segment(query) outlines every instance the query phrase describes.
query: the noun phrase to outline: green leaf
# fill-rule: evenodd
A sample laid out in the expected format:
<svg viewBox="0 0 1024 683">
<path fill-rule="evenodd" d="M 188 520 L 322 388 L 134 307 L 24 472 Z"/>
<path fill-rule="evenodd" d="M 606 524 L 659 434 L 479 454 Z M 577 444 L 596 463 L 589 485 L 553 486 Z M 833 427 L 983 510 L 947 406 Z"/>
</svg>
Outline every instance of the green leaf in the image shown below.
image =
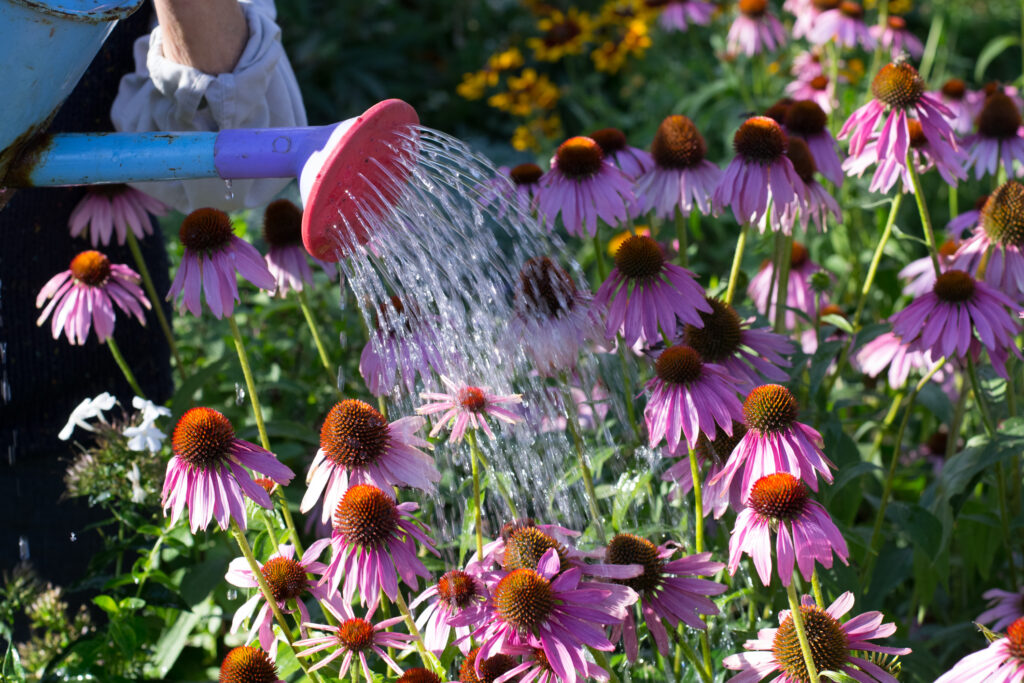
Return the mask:
<svg viewBox="0 0 1024 683">
<path fill-rule="evenodd" d="M 142 599 L 134 597 L 125 597 L 119 603 L 119 609 L 127 611 L 135 611 L 140 609 L 146 605 L 146 601 Z"/>
<path fill-rule="evenodd" d="M 912 505 L 900 502 L 893 502 L 889 508 L 889 513 L 896 523 L 899 529 L 909 541 L 926 553 L 934 555 L 938 553 L 942 537 L 942 526 L 940 521 L 929 511 L 918 505 Z"/>
<path fill-rule="evenodd" d="M 846 333 L 852 335 L 854 332 L 853 327 L 847 319 L 839 315 L 833 314 L 827 314 L 820 319 L 822 323 L 834 326 Z"/>
<path fill-rule="evenodd" d="M 111 616 L 117 615 L 119 611 L 119 608 L 117 604 L 111 596 L 101 594 L 92 599 L 93 603 L 102 609 Z"/>
<path fill-rule="evenodd" d="M 193 629 L 200 620 L 199 615 L 188 611 L 180 613 L 171 627 L 161 635 L 154 648 L 154 654 L 152 662 L 156 669 L 158 678 L 164 678 L 177 660 L 181 652 L 184 648 Z"/>
<path fill-rule="evenodd" d="M 982 82 L 986 71 L 989 66 L 1001 53 L 1010 48 L 1020 44 L 1020 37 L 1014 34 L 1005 34 L 1007 35 L 998 36 L 990 40 L 981 51 L 978 56 L 975 66 L 974 79 L 977 82 Z"/>
<path fill-rule="evenodd" d="M 846 673 L 839 671 L 824 671 L 819 673 L 822 678 L 827 678 L 838 683 L 858 683 L 858 681 Z"/>
</svg>

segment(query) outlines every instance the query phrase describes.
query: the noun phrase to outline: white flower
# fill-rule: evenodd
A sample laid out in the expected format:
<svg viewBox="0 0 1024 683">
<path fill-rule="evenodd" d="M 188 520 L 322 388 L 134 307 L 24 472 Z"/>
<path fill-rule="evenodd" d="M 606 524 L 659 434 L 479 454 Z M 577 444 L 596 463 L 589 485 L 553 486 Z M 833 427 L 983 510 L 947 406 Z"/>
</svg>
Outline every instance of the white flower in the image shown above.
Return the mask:
<svg viewBox="0 0 1024 683">
<path fill-rule="evenodd" d="M 142 422 L 137 426 L 129 426 L 124 429 L 123 434 L 129 439 L 127 445 L 131 451 L 147 451 L 154 453 L 158 452 L 167 435 L 153 425 L 158 417 L 168 417 L 172 414 L 168 408 L 156 405 L 150 401 L 137 396 L 133 400 L 133 407 L 142 412 Z"/>
<path fill-rule="evenodd" d="M 148 400 L 138 396 L 134 396 L 132 403 L 133 407 L 143 413 L 142 425 L 152 425 L 158 417 L 169 417 L 171 413 L 170 409 L 162 406 L 159 406 Z"/>
<path fill-rule="evenodd" d="M 116 403 L 116 399 L 106 391 L 94 398 L 88 398 L 82 401 L 72 412 L 67 423 L 58 435 L 60 440 L 68 440 L 76 427 L 92 432 L 96 431 L 85 421 L 94 418 L 106 423 L 103 412 L 111 410 Z"/>
<path fill-rule="evenodd" d="M 145 490 L 141 486 L 141 473 L 136 463 L 132 463 L 131 470 L 128 474 L 127 477 L 132 487 L 132 493 L 131 500 L 135 503 L 141 503 L 145 502 L 146 494 Z"/>
</svg>

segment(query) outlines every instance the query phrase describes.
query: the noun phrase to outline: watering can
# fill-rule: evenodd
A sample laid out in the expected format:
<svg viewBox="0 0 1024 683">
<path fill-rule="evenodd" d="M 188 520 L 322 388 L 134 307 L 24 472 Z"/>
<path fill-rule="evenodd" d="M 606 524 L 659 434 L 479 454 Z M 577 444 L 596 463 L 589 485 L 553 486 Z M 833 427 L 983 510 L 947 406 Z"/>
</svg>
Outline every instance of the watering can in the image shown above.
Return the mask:
<svg viewBox="0 0 1024 683">
<path fill-rule="evenodd" d="M 0 188 L 82 185 L 207 178 L 238 179 L 267 178 L 298 178 L 304 208 L 302 231 L 305 248 L 320 260 L 336 261 L 340 254 L 334 226 L 345 224 L 359 243 L 368 239 L 360 213 L 397 190 L 394 180 L 406 177 L 410 148 L 406 132 L 419 121 L 414 108 L 399 100 L 384 100 L 357 117 L 335 124 L 317 127 L 264 129 L 228 129 L 217 132 L 187 132 L 43 134 L 64 101 L 68 97 L 117 21 L 136 11 L 145 0 L 0 0 L 0 90 L 9 98 L 0 117 Z"/>
</svg>

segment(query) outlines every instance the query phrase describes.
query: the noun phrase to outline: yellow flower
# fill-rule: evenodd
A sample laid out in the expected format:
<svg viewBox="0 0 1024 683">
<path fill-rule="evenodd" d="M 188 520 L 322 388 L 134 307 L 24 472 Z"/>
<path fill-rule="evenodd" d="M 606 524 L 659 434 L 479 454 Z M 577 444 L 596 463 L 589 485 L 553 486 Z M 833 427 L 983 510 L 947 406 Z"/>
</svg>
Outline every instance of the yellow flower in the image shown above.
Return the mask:
<svg viewBox="0 0 1024 683">
<path fill-rule="evenodd" d="M 556 9 L 538 21 L 538 28 L 542 35 L 538 38 L 531 38 L 526 42 L 534 52 L 535 57 L 540 60 L 555 62 L 570 54 L 581 54 L 586 44 L 591 40 L 592 30 L 592 20 L 587 13 L 580 12 L 575 8 L 570 8 L 566 14 Z"/>
<path fill-rule="evenodd" d="M 522 54 L 518 47 L 513 47 L 505 51 L 492 55 L 488 60 L 487 66 L 490 71 L 497 72 L 505 71 L 515 69 L 524 65 L 524 59 Z"/>
<path fill-rule="evenodd" d="M 517 76 L 510 76 L 506 83 L 508 90 L 491 96 L 487 101 L 490 106 L 518 117 L 525 117 L 537 110 L 549 110 L 555 107 L 560 96 L 560 92 L 557 86 L 545 75 L 539 75 L 532 67 L 524 70 Z"/>
<path fill-rule="evenodd" d="M 621 39 L 617 41 L 610 40 L 605 42 L 591 53 L 591 58 L 597 70 L 612 74 L 617 73 L 629 57 L 641 57 L 651 45 L 651 41 L 646 22 L 639 19 L 633 19 L 628 25 L 627 30 Z"/>
<path fill-rule="evenodd" d="M 600 7 L 595 23 L 597 28 L 616 26 L 626 27 L 634 18 L 649 21 L 658 14 L 657 10 L 648 7 L 643 0 L 609 0 Z"/>
<path fill-rule="evenodd" d="M 617 251 L 623 242 L 634 234 L 644 236 L 650 236 L 651 232 L 649 227 L 645 225 L 639 225 L 634 228 L 635 232 L 625 231 L 619 233 L 611 238 L 608 243 L 607 248 L 609 255 L 614 256 Z"/>
<path fill-rule="evenodd" d="M 844 77 L 849 84 L 856 84 L 861 81 L 865 74 L 865 66 L 863 61 L 857 57 L 846 61 L 844 67 L 839 73 Z"/>
<path fill-rule="evenodd" d="M 520 151 L 540 151 L 541 145 L 541 139 L 559 139 L 564 137 L 561 120 L 557 113 L 548 116 L 535 118 L 516 128 L 511 141 L 514 148 Z"/>
<path fill-rule="evenodd" d="M 913 4 L 912 0 L 889 0 L 889 14 L 903 15 L 909 13 L 913 8 Z M 877 0 L 865 0 L 864 4 L 866 8 L 871 9 L 875 8 L 878 4 Z"/>
<path fill-rule="evenodd" d="M 478 72 L 466 73 L 460 83 L 456 88 L 457 94 L 467 100 L 475 100 L 483 97 L 489 84 L 489 74 L 485 71 Z"/>
<path fill-rule="evenodd" d="M 516 126 L 511 142 L 513 148 L 519 151 L 526 151 L 528 150 L 535 151 L 539 150 L 539 142 L 531 129 L 525 125 Z"/>
</svg>

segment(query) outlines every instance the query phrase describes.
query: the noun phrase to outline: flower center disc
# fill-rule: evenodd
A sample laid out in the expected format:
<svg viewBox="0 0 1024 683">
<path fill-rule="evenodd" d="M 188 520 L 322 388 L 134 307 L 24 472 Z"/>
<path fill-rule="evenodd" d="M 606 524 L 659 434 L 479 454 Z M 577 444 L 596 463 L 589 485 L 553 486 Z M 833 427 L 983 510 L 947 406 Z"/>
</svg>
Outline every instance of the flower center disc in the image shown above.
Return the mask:
<svg viewBox="0 0 1024 683">
<path fill-rule="evenodd" d="M 524 526 L 512 531 L 507 537 L 502 566 L 507 571 L 522 569 L 535 570 L 542 556 L 550 549 L 554 549 L 558 555 L 560 563 L 564 565 L 567 559 L 565 548 L 552 537 L 534 526 Z"/>
<path fill-rule="evenodd" d="M 605 155 L 612 154 L 616 152 L 624 150 L 627 146 L 627 140 L 625 134 L 620 130 L 616 128 L 605 128 L 593 132 L 588 136 L 592 139 L 597 142 Z"/>
<path fill-rule="evenodd" d="M 437 584 L 439 599 L 449 607 L 460 610 L 468 606 L 476 594 L 475 581 L 467 574 L 458 570 L 450 570 L 441 577 Z"/>
<path fill-rule="evenodd" d="M 666 382 L 679 385 L 687 385 L 699 379 L 702 375 L 703 362 L 700 355 L 694 348 L 684 345 L 675 345 L 664 350 L 655 363 L 655 370 L 657 377 Z"/>
<path fill-rule="evenodd" d="M 108 198 L 112 198 L 125 193 L 129 189 L 128 185 L 121 183 L 114 183 L 112 184 L 108 184 L 96 185 L 89 188 L 91 194 Z"/>
<path fill-rule="evenodd" d="M 959 247 L 960 243 L 956 240 L 951 239 L 945 241 L 938 249 L 939 255 L 943 257 L 950 258 L 954 256 Z"/>
<path fill-rule="evenodd" d="M 957 78 L 953 78 L 946 81 L 941 88 L 942 94 L 948 98 L 954 100 L 962 100 L 966 93 L 966 82 Z"/>
<path fill-rule="evenodd" d="M 1024 616 L 1013 622 L 1007 629 L 1007 635 L 1008 645 L 1010 653 L 1020 660 L 1024 660 Z"/>
<path fill-rule="evenodd" d="M 544 45 L 549 48 L 567 44 L 582 33 L 582 28 L 574 21 L 567 19 L 567 20 L 554 24 L 543 36 Z"/>
<path fill-rule="evenodd" d="M 829 83 L 829 79 L 824 75 L 820 75 L 813 78 L 809 81 L 809 84 L 812 89 L 816 91 L 822 92 L 827 89 Z"/>
<path fill-rule="evenodd" d="M 476 413 L 480 413 L 484 412 L 487 406 L 487 402 L 485 394 L 483 390 L 477 387 L 465 387 L 459 391 L 458 398 L 460 405 L 469 412 Z"/>
<path fill-rule="evenodd" d="M 350 488 L 339 503 L 334 516 L 334 528 L 349 540 L 363 547 L 376 548 L 384 545 L 387 539 L 392 536 L 397 527 L 398 519 L 398 512 L 394 502 L 386 493 L 371 485 L 358 485 Z"/>
<path fill-rule="evenodd" d="M 561 144 L 556 152 L 556 162 L 559 169 L 568 177 L 572 179 L 583 179 L 590 178 L 601 170 L 603 162 L 603 152 L 597 142 L 590 138 L 581 136 L 577 136 L 569 139 Z"/>
<path fill-rule="evenodd" d="M 740 0 L 739 5 L 740 12 L 749 17 L 754 18 L 758 18 L 764 15 L 767 10 L 767 0 Z"/>
<path fill-rule="evenodd" d="M 219 683 L 275 683 L 278 679 L 276 666 L 271 660 L 267 653 L 255 647 L 241 646 L 231 650 L 223 660 L 219 675 Z"/>
<path fill-rule="evenodd" d="M 839 10 L 844 16 L 856 19 L 860 19 L 864 13 L 863 7 L 857 2 L 849 0 L 844 0 L 839 5 Z"/>
<path fill-rule="evenodd" d="M 807 489 L 801 481 L 791 474 L 782 472 L 761 477 L 753 486 L 746 505 L 751 508 L 762 517 L 780 520 L 791 520 L 798 516 L 805 508 L 808 497 Z"/>
<path fill-rule="evenodd" d="M 1003 247 L 1010 246 L 1024 249 L 1024 185 L 1015 181 L 1008 181 L 995 190 L 988 198 L 982 208 L 980 222 L 990 240 Z"/>
<path fill-rule="evenodd" d="M 673 115 L 665 118 L 659 126 L 651 147 L 652 156 L 659 167 L 669 169 L 685 169 L 694 166 L 704 160 L 706 152 L 706 142 L 694 124 L 687 116 Z"/>
<path fill-rule="evenodd" d="M 201 208 L 192 212 L 183 220 L 179 232 L 179 238 L 184 247 L 194 252 L 205 253 L 220 250 L 228 244 L 233 236 L 231 220 L 227 213 L 217 209 L 209 208 Z"/>
<path fill-rule="evenodd" d="M 224 460 L 228 455 L 235 439 L 233 427 L 224 415 L 217 411 L 206 407 L 197 407 L 189 410 L 181 417 L 172 434 L 172 451 L 193 468 L 210 469 Z"/>
<path fill-rule="evenodd" d="M 351 618 L 346 620 L 338 626 L 337 637 L 338 641 L 347 651 L 354 652 L 360 652 L 366 650 L 372 645 L 374 632 L 372 624 L 361 618 Z"/>
<path fill-rule="evenodd" d="M 839 623 L 825 611 L 815 606 L 801 606 L 801 611 L 815 668 L 819 671 L 838 671 L 849 660 L 848 640 Z M 792 680 L 806 682 L 810 680 L 803 657 L 793 620 L 790 615 L 783 623 L 777 631 L 773 641 L 772 651 L 781 669 L 787 673 Z"/>
<path fill-rule="evenodd" d="M 897 109 L 905 109 L 917 104 L 925 90 L 925 84 L 914 67 L 906 63 L 890 63 L 882 68 L 875 77 L 872 83 L 872 92 L 875 98 L 889 107 Z"/>
<path fill-rule="evenodd" d="M 516 186 L 533 185 L 537 183 L 543 174 L 542 170 L 537 164 L 531 163 L 524 163 L 516 166 L 510 170 L 509 176 Z"/>
<path fill-rule="evenodd" d="M 744 402 L 743 411 L 748 428 L 764 433 L 785 431 L 795 422 L 798 415 L 798 405 L 791 392 L 783 386 L 774 384 L 760 386 L 752 390 Z"/>
<path fill-rule="evenodd" d="M 820 106 L 812 100 L 800 100 L 792 104 L 787 111 L 785 117 L 785 126 L 796 135 L 809 136 L 822 133 L 825 129 L 828 120 L 827 115 Z"/>
<path fill-rule="evenodd" d="M 837 8 L 840 4 L 840 0 L 813 0 L 813 6 L 820 12 L 822 12 Z"/>
<path fill-rule="evenodd" d="M 902 31 L 906 30 L 907 26 L 905 19 L 903 17 L 895 15 L 890 15 L 887 20 L 888 27 L 895 31 Z"/>
<path fill-rule="evenodd" d="M 791 268 L 796 269 L 801 267 L 807 262 L 809 255 L 807 248 L 802 243 L 794 242 L 792 246 L 791 255 Z"/>
<path fill-rule="evenodd" d="M 978 117 L 978 129 L 980 134 L 988 138 L 1003 139 L 1015 137 L 1022 123 L 1021 114 L 1013 100 L 1003 92 L 996 92 L 987 98 Z"/>
<path fill-rule="evenodd" d="M 111 272 L 110 260 L 103 253 L 93 250 L 88 250 L 80 253 L 73 258 L 70 265 L 72 276 L 78 281 L 92 287 L 98 287 L 105 283 Z"/>
<path fill-rule="evenodd" d="M 635 280 L 646 280 L 655 276 L 660 273 L 666 259 L 659 244 L 649 237 L 642 235 L 632 235 L 625 239 L 616 251 L 614 256 L 615 266 L 625 277 Z"/>
<path fill-rule="evenodd" d="M 615 582 L 629 587 L 640 593 L 657 590 L 661 583 L 662 569 L 664 562 L 659 555 L 658 547 L 646 539 L 636 535 L 623 533 L 615 536 L 609 543 L 606 549 L 605 559 L 606 563 L 621 565 L 638 564 L 643 566 L 644 570 L 641 575 L 628 579 L 616 580 Z"/>
<path fill-rule="evenodd" d="M 712 309 L 710 313 L 699 312 L 704 328 L 697 328 L 689 324 L 684 327 L 683 341 L 686 345 L 696 350 L 705 362 L 717 363 L 731 357 L 739 347 L 742 339 L 741 319 L 734 309 L 720 300 L 709 297 L 705 299 Z"/>
<path fill-rule="evenodd" d="M 973 296 L 975 289 L 975 280 L 970 274 L 961 270 L 950 270 L 938 276 L 933 286 L 933 292 L 940 300 L 951 303 L 958 303 L 968 300 Z"/>
<path fill-rule="evenodd" d="M 544 256 L 527 260 L 520 273 L 520 289 L 525 300 L 522 302 L 527 312 L 553 318 L 557 317 L 563 312 L 573 309 L 577 295 L 576 285 L 567 272 L 548 257 Z"/>
<path fill-rule="evenodd" d="M 733 145 L 735 152 L 747 161 L 766 165 L 778 160 L 786 151 L 786 137 L 778 123 L 769 117 L 760 116 L 749 119 L 741 125 L 734 136 Z"/>
<path fill-rule="evenodd" d="M 300 564 L 295 560 L 283 557 L 276 557 L 266 562 L 261 568 L 261 573 L 269 586 L 275 599 L 279 602 L 285 602 L 289 600 L 298 598 L 305 590 L 307 586 L 306 572 Z"/>
<path fill-rule="evenodd" d="M 814 180 L 814 174 L 817 169 L 814 158 L 806 142 L 802 139 L 798 137 L 789 140 L 787 155 L 794 167 L 797 174 L 805 184 L 811 184 Z"/>
<path fill-rule="evenodd" d="M 415 667 L 405 671 L 397 680 L 396 683 L 442 683 L 439 676 L 427 669 L 420 667 Z"/>
<path fill-rule="evenodd" d="M 923 128 L 919 120 L 915 119 L 908 119 L 908 130 L 911 148 L 920 149 L 926 146 L 928 142 L 923 130 Z"/>
<path fill-rule="evenodd" d="M 732 436 L 726 434 L 724 430 L 717 430 L 715 440 L 710 440 L 703 433 L 699 436 L 696 451 L 719 465 L 724 465 L 739 442 L 748 431 L 745 424 L 733 420 L 732 429 Z"/>
<path fill-rule="evenodd" d="M 390 428 L 387 421 L 380 412 L 365 402 L 353 399 L 347 399 L 334 405 L 326 418 L 321 431 L 321 445 L 326 457 L 336 464 L 352 469 L 366 466 L 375 462 L 386 451 L 390 438 Z"/>
<path fill-rule="evenodd" d="M 784 97 L 777 101 L 766 110 L 765 115 L 782 125 L 786 122 L 787 115 L 790 108 L 795 102 L 791 97 Z"/>
<path fill-rule="evenodd" d="M 266 208 L 264 213 L 263 232 L 264 239 L 269 245 L 282 247 L 286 246 L 299 245 L 302 240 L 301 230 L 302 216 L 302 210 L 292 202 L 286 199 L 279 199 L 270 203 Z"/>
<path fill-rule="evenodd" d="M 509 671 L 517 665 L 516 661 L 510 656 L 505 654 L 497 654 L 480 663 L 480 677 L 476 673 L 476 662 L 480 648 L 474 648 L 469 653 L 460 668 L 459 677 L 460 683 L 493 683 L 493 681 Z"/>
<path fill-rule="evenodd" d="M 553 592 L 549 581 L 532 569 L 523 568 L 514 570 L 499 581 L 494 590 L 494 602 L 501 618 L 522 633 L 535 633 L 551 612 L 555 604 Z"/>
</svg>

